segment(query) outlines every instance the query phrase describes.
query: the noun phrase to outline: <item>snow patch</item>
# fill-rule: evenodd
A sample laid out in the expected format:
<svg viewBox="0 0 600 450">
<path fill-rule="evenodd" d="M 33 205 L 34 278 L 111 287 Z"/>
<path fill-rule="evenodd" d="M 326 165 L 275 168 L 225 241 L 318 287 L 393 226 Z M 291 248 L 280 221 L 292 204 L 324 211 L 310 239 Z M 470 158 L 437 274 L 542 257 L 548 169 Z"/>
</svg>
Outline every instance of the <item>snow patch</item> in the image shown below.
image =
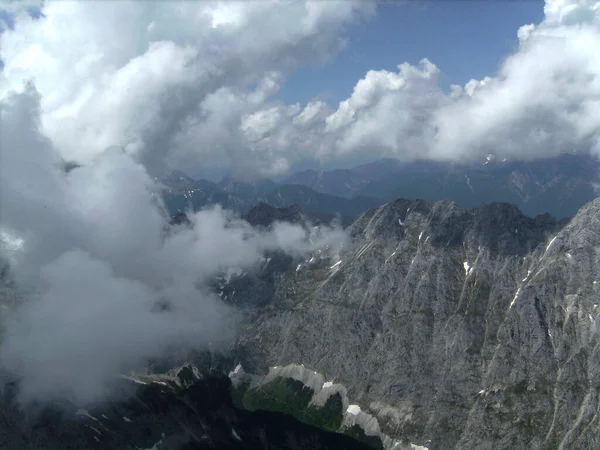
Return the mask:
<svg viewBox="0 0 600 450">
<path fill-rule="evenodd" d="M 347 411 L 348 413 L 353 415 L 356 416 L 361 412 L 361 410 L 360 406 L 356 405 L 349 405 L 347 409 Z"/>
<path fill-rule="evenodd" d="M 401 219 L 398 219 L 398 221 L 399 225 L 404 227 L 405 226 L 404 221 L 403 223 Z"/>
<path fill-rule="evenodd" d="M 125 416 L 123 416 L 122 419 L 126 422 L 131 423 L 132 421 L 132 420 Z"/>
<path fill-rule="evenodd" d="M 99 422 L 98 419 L 91 415 L 87 410 L 83 409 L 78 409 L 76 413 L 76 415 L 86 417 L 97 422 Z"/>
<path fill-rule="evenodd" d="M 548 251 L 555 241 L 557 237 L 558 236 L 554 236 L 552 240 L 549 243 L 546 248 L 545 253 L 548 252 Z"/>
<path fill-rule="evenodd" d="M 466 276 L 468 277 L 471 273 L 473 269 L 469 264 L 468 261 L 465 261 L 463 264 L 463 265 L 465 272 Z"/>
<path fill-rule="evenodd" d="M 98 429 L 92 426 L 86 425 L 88 428 L 92 430 L 96 433 L 100 435 L 102 434 Z"/>
<path fill-rule="evenodd" d="M 340 260 L 330 267 L 330 269 L 333 269 L 340 265 L 342 261 Z"/>
<path fill-rule="evenodd" d="M 396 252 L 395 250 L 385 261 L 384 264 L 388 264 L 387 263 L 393 256 L 395 256 Z"/>
<path fill-rule="evenodd" d="M 509 309 L 512 308 L 512 307 L 517 299 L 521 292 L 521 288 L 519 287 L 516 292 L 514 297 L 510 304 Z"/>
<path fill-rule="evenodd" d="M 233 428 L 231 429 L 232 435 L 235 439 L 236 439 L 241 442 L 242 440 L 235 430 Z"/>
<path fill-rule="evenodd" d="M 420 241 L 423 235 L 423 231 L 421 231 L 419 235 L 418 241 L 419 240 Z"/>
</svg>

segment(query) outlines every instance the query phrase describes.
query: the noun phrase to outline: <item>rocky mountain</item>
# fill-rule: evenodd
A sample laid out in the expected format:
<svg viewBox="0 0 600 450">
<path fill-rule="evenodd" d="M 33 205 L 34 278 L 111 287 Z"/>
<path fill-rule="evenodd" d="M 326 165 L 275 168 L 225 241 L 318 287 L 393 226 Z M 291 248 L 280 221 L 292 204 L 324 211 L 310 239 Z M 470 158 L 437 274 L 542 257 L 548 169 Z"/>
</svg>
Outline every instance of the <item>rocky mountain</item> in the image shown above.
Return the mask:
<svg viewBox="0 0 600 450">
<path fill-rule="evenodd" d="M 573 219 L 558 222 L 546 214 L 530 219 L 513 206 L 501 202 L 465 210 L 450 202 L 398 200 L 364 213 L 348 229 L 353 244 L 339 252 L 314 255 L 309 260 L 280 263 L 268 261 L 257 276 L 271 286 L 271 296 L 258 305 L 242 286 L 244 276 L 234 279 L 224 289 L 235 289 L 235 303 L 252 305 L 254 313 L 240 335 L 231 355 L 247 372 L 266 375 L 276 367 L 300 363 L 343 388 L 355 406 L 377 421 L 381 435 L 433 449 L 600 448 L 600 341 L 598 335 L 600 280 L 600 198 L 586 205 Z"/>
<path fill-rule="evenodd" d="M 584 154 L 565 154 L 558 157 L 530 162 L 516 161 L 497 161 L 491 154 L 484 163 L 473 166 L 435 166 L 425 165 L 420 169 L 416 167 L 404 173 L 396 173 L 381 180 L 372 182 L 357 193 L 378 198 L 386 202 L 399 198 L 437 200 L 451 200 L 463 207 L 474 207 L 481 203 L 488 203 L 495 201 L 515 204 L 526 214 L 532 217 L 547 212 L 558 218 L 571 217 L 585 204 L 596 197 L 600 166 L 596 159 Z"/>
<path fill-rule="evenodd" d="M 466 210 L 449 201 L 399 200 L 366 211 L 346 229 L 351 240 L 341 248 L 322 248 L 302 260 L 275 253 L 267 255 L 254 270 L 217 277 L 213 287 L 223 300 L 247 312 L 245 321 L 228 355 L 194 358 L 194 365 L 165 375 L 171 364 L 150 375 L 124 379 L 122 400 L 85 411 L 65 404 L 31 414 L 20 411 L 13 401 L 15 384 L 5 382 L 0 417 L 0 448 L 129 448 L 133 449 L 278 448 L 469 449 L 589 449 L 600 448 L 600 342 L 597 323 L 600 317 L 600 198 L 588 203 L 571 219 L 557 221 L 547 214 L 529 218 L 512 205 L 497 202 Z M 245 216 L 255 226 L 267 227 L 276 220 L 289 220 L 312 229 L 319 224 L 296 207 L 279 210 L 263 203 Z"/>
</svg>

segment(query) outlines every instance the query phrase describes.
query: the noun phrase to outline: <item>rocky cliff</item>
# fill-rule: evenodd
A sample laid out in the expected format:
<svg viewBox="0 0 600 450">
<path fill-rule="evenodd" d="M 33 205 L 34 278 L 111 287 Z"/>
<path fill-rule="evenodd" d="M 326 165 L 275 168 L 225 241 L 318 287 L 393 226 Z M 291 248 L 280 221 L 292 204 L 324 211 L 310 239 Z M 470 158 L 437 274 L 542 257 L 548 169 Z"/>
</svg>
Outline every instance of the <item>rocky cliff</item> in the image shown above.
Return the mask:
<svg viewBox="0 0 600 450">
<path fill-rule="evenodd" d="M 600 357 L 597 328 L 600 281 L 600 199 L 588 204 L 569 222 L 558 223 L 548 216 L 528 218 L 508 204 L 491 204 L 466 211 L 451 203 L 398 200 L 364 213 L 349 229 L 353 244 L 334 258 L 319 256 L 281 270 L 273 279 L 273 295 L 263 313 L 244 328 L 235 350 L 236 359 L 249 371 L 265 374 L 270 366 L 302 363 L 345 387 L 350 397 L 364 410 L 378 417 L 382 430 L 390 436 L 427 446 L 431 449 L 468 448 L 600 448 Z M 243 291 L 238 292 L 237 302 L 244 305 Z"/>
</svg>

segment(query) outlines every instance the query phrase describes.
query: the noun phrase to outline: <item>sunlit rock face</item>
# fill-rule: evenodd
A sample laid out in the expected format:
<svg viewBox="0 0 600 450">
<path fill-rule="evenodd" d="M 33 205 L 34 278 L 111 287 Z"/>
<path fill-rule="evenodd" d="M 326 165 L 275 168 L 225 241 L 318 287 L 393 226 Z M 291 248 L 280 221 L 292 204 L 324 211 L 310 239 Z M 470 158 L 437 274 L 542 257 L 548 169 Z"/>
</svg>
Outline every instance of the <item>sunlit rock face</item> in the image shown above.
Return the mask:
<svg viewBox="0 0 600 450">
<path fill-rule="evenodd" d="M 491 204 L 467 210 L 450 203 L 398 200 L 364 213 L 348 229 L 353 241 L 334 257 L 325 255 L 293 264 L 274 279 L 273 296 L 263 314 L 243 329 L 234 353 L 247 372 L 267 374 L 269 367 L 300 363 L 312 368 L 333 383 L 343 384 L 351 401 L 363 410 L 386 417 L 379 425 L 391 437 L 435 449 L 448 448 L 595 448 L 600 446 L 599 419 L 600 358 L 596 325 L 600 311 L 600 199 L 587 204 L 572 220 L 558 222 L 546 215 L 530 219 L 508 204 Z M 239 305 L 244 304 L 244 291 L 237 291 Z"/>
</svg>

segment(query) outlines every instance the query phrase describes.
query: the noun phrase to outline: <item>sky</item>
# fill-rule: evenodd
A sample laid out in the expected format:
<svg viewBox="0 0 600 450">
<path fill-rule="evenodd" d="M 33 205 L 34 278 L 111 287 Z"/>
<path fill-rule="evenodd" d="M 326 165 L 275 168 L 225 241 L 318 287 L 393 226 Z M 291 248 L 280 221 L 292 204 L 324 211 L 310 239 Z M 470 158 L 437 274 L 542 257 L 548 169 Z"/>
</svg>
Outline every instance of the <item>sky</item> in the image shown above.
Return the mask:
<svg viewBox="0 0 600 450">
<path fill-rule="evenodd" d="M 523 24 L 540 22 L 543 18 L 544 0 L 470 0 L 454 1 L 441 1 L 401 3 L 382 3 L 378 5 L 377 15 L 365 24 L 354 26 L 348 38 L 348 46 L 325 65 L 300 69 L 290 76 L 277 96 L 288 103 L 305 102 L 318 95 L 334 104 L 349 96 L 357 80 L 369 70 L 394 70 L 397 64 L 405 61 L 415 65 L 425 56 L 437 64 L 441 71 L 440 84 L 447 92 L 452 84 L 464 85 L 471 79 L 481 79 L 496 72 L 501 61 L 518 47 L 517 29 Z"/>
<path fill-rule="evenodd" d="M 40 97 L 42 133 L 56 144 L 64 158 L 84 163 L 111 146 L 122 147 L 156 175 L 177 169 L 194 174 L 219 170 L 246 176 L 280 176 L 299 166 L 337 167 L 389 156 L 407 161 L 421 158 L 440 160 L 479 160 L 492 152 L 502 157 L 532 159 L 574 150 L 598 152 L 598 1 L 586 0 L 463 2 L 448 1 L 379 3 L 368 1 L 300 1 L 260 0 L 253 2 L 45 2 L 36 21 L 20 11 L 35 10 L 35 1 L 6 3 L 4 15 L 13 15 L 12 26 L 1 35 L 0 56 L 5 65 L 0 82 L 0 95 L 23 88 L 24 80 L 33 80 Z"/>
<path fill-rule="evenodd" d="M 225 171 L 244 176 L 276 177 L 299 166 L 340 167 L 384 157 L 446 161 L 483 160 L 487 154 L 529 160 L 544 158 L 575 150 L 600 155 L 600 0 L 550 0 L 517 5 L 515 1 L 485 6 L 441 1 L 421 5 L 384 6 L 366 0 L 264 0 L 237 2 L 201 1 L 0 1 L 1 17 L 11 17 L 0 36 L 0 177 L 0 258 L 9 265 L 14 287 L 9 309 L 0 308 L 0 369 L 21 379 L 24 401 L 67 397 L 78 403 L 96 402 L 110 395 L 110 380 L 119 373 L 139 369 L 147 359 L 159 357 L 174 347 L 188 349 L 223 347 L 235 334 L 238 312 L 223 305 L 209 287 L 214 277 L 226 270 L 247 271 L 260 265 L 265 252 L 279 250 L 302 258 L 326 245 L 332 251 L 344 244 L 344 232 L 326 228 L 318 239 L 300 226 L 279 225 L 269 231 L 252 230 L 247 223 L 218 208 L 189 214 L 191 226 L 169 228 L 157 178 L 176 169 L 195 174 Z M 77 162 L 79 167 L 65 173 L 63 162 Z"/>
</svg>

